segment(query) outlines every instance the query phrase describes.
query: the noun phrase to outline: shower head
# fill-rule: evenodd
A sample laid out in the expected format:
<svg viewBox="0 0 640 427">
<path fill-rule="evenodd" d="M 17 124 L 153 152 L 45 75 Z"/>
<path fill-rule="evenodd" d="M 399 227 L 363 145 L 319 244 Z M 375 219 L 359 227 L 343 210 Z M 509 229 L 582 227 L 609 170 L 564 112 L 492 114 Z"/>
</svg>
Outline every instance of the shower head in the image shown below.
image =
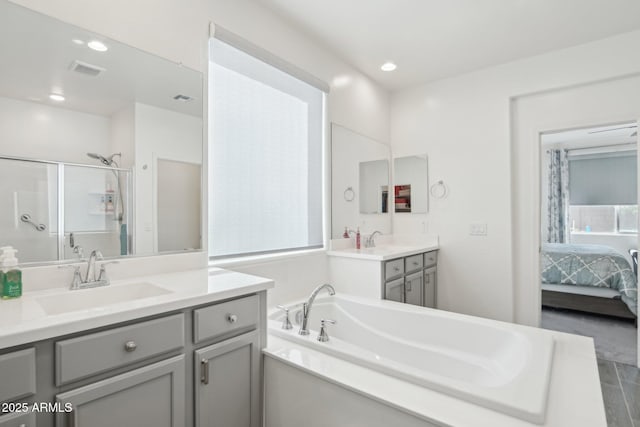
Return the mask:
<svg viewBox="0 0 640 427">
<path fill-rule="evenodd" d="M 96 153 L 87 153 L 87 156 L 94 159 L 98 160 L 103 164 L 107 166 L 111 166 L 115 163 L 117 167 L 117 164 L 114 160 L 114 157 L 119 156 L 121 156 L 121 153 L 114 153 L 110 155 L 112 156 L 106 157 Z"/>
</svg>

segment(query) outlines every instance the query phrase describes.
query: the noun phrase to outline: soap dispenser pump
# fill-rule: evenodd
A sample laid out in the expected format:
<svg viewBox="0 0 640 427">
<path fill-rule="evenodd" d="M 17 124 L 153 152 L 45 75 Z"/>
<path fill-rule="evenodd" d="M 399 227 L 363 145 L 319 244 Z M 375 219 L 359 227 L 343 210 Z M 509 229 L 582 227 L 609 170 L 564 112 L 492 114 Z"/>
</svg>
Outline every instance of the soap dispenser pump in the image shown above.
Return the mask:
<svg viewBox="0 0 640 427">
<path fill-rule="evenodd" d="M 15 255 L 18 251 L 11 247 L 3 247 L 2 250 L 3 251 L 1 260 L 2 276 L 2 299 L 8 299 L 19 298 L 22 294 L 22 273 L 20 269 L 18 269 L 18 260 Z"/>
</svg>

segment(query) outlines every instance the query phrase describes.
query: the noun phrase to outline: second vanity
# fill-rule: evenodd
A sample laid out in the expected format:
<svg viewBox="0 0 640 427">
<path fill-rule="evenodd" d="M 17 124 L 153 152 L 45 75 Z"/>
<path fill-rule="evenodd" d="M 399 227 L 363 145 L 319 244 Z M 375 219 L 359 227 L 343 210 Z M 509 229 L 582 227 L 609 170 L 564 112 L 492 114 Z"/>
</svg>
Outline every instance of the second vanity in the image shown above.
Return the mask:
<svg viewBox="0 0 640 427">
<path fill-rule="evenodd" d="M 32 292 L 17 300 L 1 302 L 0 356 L 1 404 L 0 426 L 50 427 L 77 426 L 148 425 L 174 427 L 189 425 L 233 425 L 260 426 L 262 422 L 262 405 L 260 353 L 266 342 L 266 290 L 274 286 L 271 280 L 218 269 L 213 271 L 201 270 L 146 277 L 143 284 L 138 280 L 121 281 L 104 288 L 73 291 L 62 289 Z M 109 289 L 102 298 L 103 304 L 84 309 L 76 309 L 72 303 L 56 312 L 57 298 L 83 299 L 83 293 L 98 292 Z M 108 297 L 114 293 L 127 292 L 127 288 L 151 295 L 113 304 Z"/>
<path fill-rule="evenodd" d="M 377 299 L 383 299 L 427 307 L 436 308 L 437 302 L 437 264 L 438 240 L 434 237 L 426 237 L 419 239 L 404 238 L 396 236 L 380 236 L 375 247 L 357 249 L 352 247 L 351 239 L 338 239 L 332 241 L 332 248 L 328 251 L 331 275 L 331 283 L 348 294 Z"/>
</svg>

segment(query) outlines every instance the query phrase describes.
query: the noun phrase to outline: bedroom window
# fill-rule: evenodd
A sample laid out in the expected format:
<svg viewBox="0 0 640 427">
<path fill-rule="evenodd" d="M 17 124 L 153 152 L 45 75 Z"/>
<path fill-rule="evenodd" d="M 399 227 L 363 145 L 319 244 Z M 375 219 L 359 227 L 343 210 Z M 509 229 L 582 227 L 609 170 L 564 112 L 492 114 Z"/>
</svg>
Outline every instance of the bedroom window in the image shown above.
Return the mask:
<svg viewBox="0 0 640 427">
<path fill-rule="evenodd" d="M 581 232 L 625 234 L 634 233 L 638 233 L 638 206 L 634 205 L 586 206 L 570 206 L 569 212 L 571 233 L 581 233 Z"/>
<path fill-rule="evenodd" d="M 638 232 L 637 179 L 637 160 L 636 149 L 621 149 L 612 151 L 589 154 L 569 154 L 569 225 L 571 233 L 590 233 L 629 234 Z"/>
<path fill-rule="evenodd" d="M 210 133 L 212 137 L 209 144 L 209 255 L 211 259 L 265 254 L 323 247 L 324 235 L 323 222 L 324 100 L 328 86 L 269 53 L 217 27 L 214 38 L 210 42 Z"/>
</svg>

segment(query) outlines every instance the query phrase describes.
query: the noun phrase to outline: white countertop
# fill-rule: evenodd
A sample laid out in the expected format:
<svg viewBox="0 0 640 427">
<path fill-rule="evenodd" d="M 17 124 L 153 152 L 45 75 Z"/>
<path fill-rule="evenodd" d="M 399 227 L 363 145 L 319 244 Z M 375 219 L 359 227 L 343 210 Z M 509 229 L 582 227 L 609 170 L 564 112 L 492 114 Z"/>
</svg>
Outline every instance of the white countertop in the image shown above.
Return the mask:
<svg viewBox="0 0 640 427">
<path fill-rule="evenodd" d="M 53 315 L 48 315 L 38 302 L 39 298 L 73 292 L 92 292 L 93 289 L 69 291 L 68 286 L 24 293 L 22 297 L 14 300 L 0 300 L 0 349 L 6 348 L 109 325 L 182 309 L 196 305 L 209 303 L 269 289 L 275 287 L 272 280 L 246 274 L 220 269 L 200 269 L 195 270 L 126 279 L 112 282 L 108 287 L 115 289 L 120 286 L 125 287 L 129 284 L 145 282 L 170 291 L 166 294 Z"/>
<path fill-rule="evenodd" d="M 413 255 L 438 249 L 438 237 L 420 235 L 416 236 L 386 235 L 379 236 L 375 240 L 377 246 L 370 248 L 364 248 L 365 234 L 361 238 L 362 244 L 361 249 L 356 249 L 353 239 L 332 239 L 330 245 L 331 249 L 327 251 L 327 255 L 331 256 L 353 258 L 378 261 L 381 261 Z"/>
</svg>

